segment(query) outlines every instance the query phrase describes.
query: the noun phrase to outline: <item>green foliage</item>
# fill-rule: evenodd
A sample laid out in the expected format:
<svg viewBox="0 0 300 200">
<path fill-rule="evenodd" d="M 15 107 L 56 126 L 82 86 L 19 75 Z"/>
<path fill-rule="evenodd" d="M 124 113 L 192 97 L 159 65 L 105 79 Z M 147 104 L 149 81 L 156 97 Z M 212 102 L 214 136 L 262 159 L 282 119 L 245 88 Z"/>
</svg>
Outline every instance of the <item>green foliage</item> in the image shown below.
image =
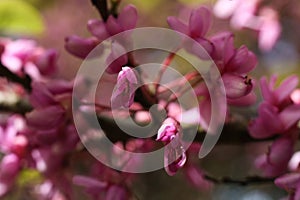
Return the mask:
<svg viewBox="0 0 300 200">
<path fill-rule="evenodd" d="M 7 35 L 34 35 L 41 34 L 45 29 L 42 17 L 38 10 L 30 4 L 25 1 L 19 0 L 0 0 L 0 33 Z"/>
</svg>

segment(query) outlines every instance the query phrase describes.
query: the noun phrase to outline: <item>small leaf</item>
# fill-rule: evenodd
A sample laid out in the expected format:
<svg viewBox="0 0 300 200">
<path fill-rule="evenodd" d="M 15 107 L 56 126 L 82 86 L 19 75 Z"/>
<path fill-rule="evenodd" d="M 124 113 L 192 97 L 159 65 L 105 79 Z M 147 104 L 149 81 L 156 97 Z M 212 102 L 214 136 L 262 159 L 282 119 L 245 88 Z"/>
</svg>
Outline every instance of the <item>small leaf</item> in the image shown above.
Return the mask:
<svg viewBox="0 0 300 200">
<path fill-rule="evenodd" d="M 2 34 L 13 35 L 36 35 L 42 33 L 45 29 L 42 17 L 38 10 L 34 7 L 28 3 L 21 0 L 0 0 L 0 31 Z"/>
</svg>

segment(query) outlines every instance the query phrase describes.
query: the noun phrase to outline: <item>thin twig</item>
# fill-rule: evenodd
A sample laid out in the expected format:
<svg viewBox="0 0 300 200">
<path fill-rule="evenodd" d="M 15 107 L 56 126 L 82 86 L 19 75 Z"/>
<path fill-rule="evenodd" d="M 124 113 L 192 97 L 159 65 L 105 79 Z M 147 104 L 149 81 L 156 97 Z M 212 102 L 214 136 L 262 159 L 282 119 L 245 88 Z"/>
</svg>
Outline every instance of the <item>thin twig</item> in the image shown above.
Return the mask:
<svg viewBox="0 0 300 200">
<path fill-rule="evenodd" d="M 23 86 L 26 90 L 30 92 L 32 88 L 31 87 L 31 81 L 32 81 L 29 75 L 24 75 L 24 77 L 20 77 L 12 72 L 7 68 L 0 62 L 0 77 L 4 77 L 6 78 L 12 82 L 17 83 Z"/>
<path fill-rule="evenodd" d="M 244 186 L 252 184 L 265 184 L 272 183 L 274 182 L 274 178 L 266 178 L 258 176 L 254 176 L 246 177 L 243 179 L 239 180 L 228 177 L 216 178 L 208 175 L 204 175 L 204 178 L 214 183 L 215 184 L 236 184 Z"/>
<path fill-rule="evenodd" d="M 106 0 L 91 0 L 92 4 L 96 7 L 104 22 L 106 22 L 109 16 L 109 12 L 107 2 Z"/>
</svg>

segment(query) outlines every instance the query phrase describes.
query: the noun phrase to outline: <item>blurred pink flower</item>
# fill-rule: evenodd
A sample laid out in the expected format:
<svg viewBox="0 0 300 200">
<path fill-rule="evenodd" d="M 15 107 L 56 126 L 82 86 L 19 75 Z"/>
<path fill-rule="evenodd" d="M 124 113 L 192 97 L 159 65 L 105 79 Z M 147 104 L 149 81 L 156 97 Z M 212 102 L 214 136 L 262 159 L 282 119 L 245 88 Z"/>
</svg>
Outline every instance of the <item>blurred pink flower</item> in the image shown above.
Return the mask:
<svg viewBox="0 0 300 200">
<path fill-rule="evenodd" d="M 267 153 L 263 155 L 262 155 L 256 159 L 255 164 L 258 169 L 262 170 L 264 175 L 270 177 L 281 175 L 287 170 L 287 166 L 290 159 L 293 153 L 294 147 L 294 141 L 292 137 L 282 137 L 276 140 L 275 140 L 269 148 Z"/>
<path fill-rule="evenodd" d="M 232 1 L 226 0 L 218 0 L 213 9 L 215 15 L 221 19 L 225 19 L 230 18 L 230 22 L 233 27 L 237 29 L 248 28 L 258 32 L 258 40 L 260 49 L 264 51 L 268 51 L 272 49 L 279 37 L 281 32 L 281 26 L 279 22 L 277 11 L 270 7 L 266 6 L 260 6 L 262 0 L 236 0 Z"/>
<path fill-rule="evenodd" d="M 210 41 L 205 38 L 205 36 L 209 29 L 211 24 L 211 12 L 208 8 L 204 7 L 199 7 L 201 8 L 195 9 L 193 10 L 190 15 L 188 24 L 183 23 L 180 19 L 177 18 L 172 16 L 168 17 L 167 21 L 170 27 L 174 30 L 182 33 L 187 35 L 194 39 L 200 44 L 204 47 L 207 52 L 211 52 L 213 47 L 212 46 Z"/>
<path fill-rule="evenodd" d="M 2 64 L 6 67 L 11 71 L 21 76 L 25 73 L 29 75 L 36 80 L 42 79 L 42 76 L 46 76 L 53 75 L 57 70 L 57 61 L 58 55 L 56 51 L 52 49 L 47 50 L 37 46 L 36 42 L 32 40 L 19 39 L 14 41 L 6 40 L 2 42 L 4 46 L 4 50 L 2 54 L 1 59 Z"/>
<path fill-rule="evenodd" d="M 7 154 L 2 158 L 0 166 L 0 197 L 2 197 L 10 190 L 14 183 L 21 168 L 21 162 L 19 158 L 14 154 Z"/>
</svg>

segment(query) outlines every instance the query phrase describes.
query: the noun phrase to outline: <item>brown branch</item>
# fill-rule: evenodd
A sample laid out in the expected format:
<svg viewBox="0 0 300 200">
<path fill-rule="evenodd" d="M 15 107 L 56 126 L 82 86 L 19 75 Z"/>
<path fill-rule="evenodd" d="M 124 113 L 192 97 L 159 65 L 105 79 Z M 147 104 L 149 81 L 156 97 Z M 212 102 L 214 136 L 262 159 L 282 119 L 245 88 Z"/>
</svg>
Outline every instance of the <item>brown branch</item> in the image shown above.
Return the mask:
<svg viewBox="0 0 300 200">
<path fill-rule="evenodd" d="M 91 0 L 92 4 L 96 7 L 104 22 L 106 22 L 109 16 L 109 12 L 107 2 L 107 0 Z"/>
<path fill-rule="evenodd" d="M 241 144 L 256 142 L 271 141 L 275 139 L 276 137 L 267 138 L 263 139 L 255 139 L 250 136 L 246 127 L 240 124 L 236 123 L 228 123 L 226 124 L 225 124 L 220 137 L 217 144 L 242 145 Z M 124 143 L 131 139 L 135 138 L 123 132 L 114 121 L 115 120 L 109 120 L 100 116 L 99 116 L 98 120 L 101 127 L 104 131 L 107 137 L 114 143 L 119 141 Z M 203 142 L 205 137 L 206 133 L 205 131 L 198 131 L 195 138 L 194 137 L 194 141 L 199 142 Z M 194 131 L 195 127 L 193 128 L 188 128 L 184 129 L 184 133 L 189 133 L 189 131 Z M 183 140 L 187 140 L 189 141 L 192 139 L 187 136 L 186 138 L 184 134 Z M 156 135 L 152 137 L 154 141 L 156 136 Z"/>
<path fill-rule="evenodd" d="M 21 101 L 18 102 L 13 104 L 0 104 L 0 112 L 15 113 L 21 114 L 23 115 L 32 110 L 32 108 L 28 103 Z"/>
<path fill-rule="evenodd" d="M 20 77 L 12 72 L 7 68 L 0 62 L 0 77 L 4 77 L 6 78 L 12 82 L 17 83 L 23 86 L 26 90 L 30 92 L 31 90 L 31 81 L 32 81 L 29 75 L 26 74 L 24 77 Z"/>
<path fill-rule="evenodd" d="M 245 178 L 240 180 L 236 179 L 233 179 L 229 177 L 215 178 L 211 176 L 207 175 L 204 175 L 204 178 L 209 181 L 210 181 L 215 184 L 235 184 L 244 186 L 252 184 L 265 184 L 272 183 L 274 182 L 274 178 L 266 178 L 257 176 L 245 177 Z"/>
</svg>

